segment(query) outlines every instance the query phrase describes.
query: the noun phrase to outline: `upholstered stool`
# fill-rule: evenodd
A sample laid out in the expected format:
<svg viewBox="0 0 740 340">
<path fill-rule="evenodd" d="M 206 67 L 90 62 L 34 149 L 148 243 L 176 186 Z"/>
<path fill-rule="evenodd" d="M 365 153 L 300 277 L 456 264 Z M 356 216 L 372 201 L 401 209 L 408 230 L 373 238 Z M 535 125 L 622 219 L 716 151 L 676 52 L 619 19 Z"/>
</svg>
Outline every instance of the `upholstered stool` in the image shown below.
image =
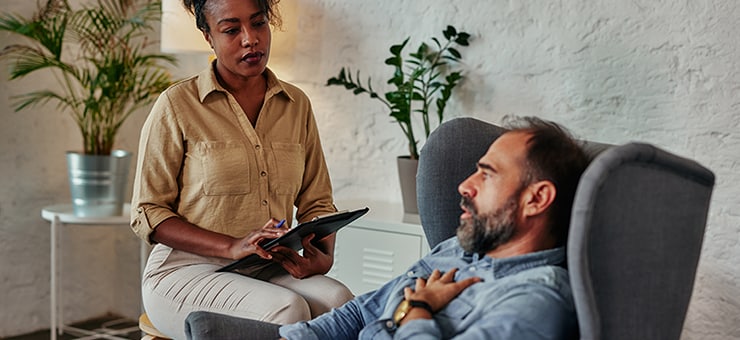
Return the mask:
<svg viewBox="0 0 740 340">
<path fill-rule="evenodd" d="M 151 322 L 145 312 L 139 318 L 139 327 L 141 331 L 145 334 L 141 340 L 162 340 L 171 339 L 156 329 Z"/>
</svg>

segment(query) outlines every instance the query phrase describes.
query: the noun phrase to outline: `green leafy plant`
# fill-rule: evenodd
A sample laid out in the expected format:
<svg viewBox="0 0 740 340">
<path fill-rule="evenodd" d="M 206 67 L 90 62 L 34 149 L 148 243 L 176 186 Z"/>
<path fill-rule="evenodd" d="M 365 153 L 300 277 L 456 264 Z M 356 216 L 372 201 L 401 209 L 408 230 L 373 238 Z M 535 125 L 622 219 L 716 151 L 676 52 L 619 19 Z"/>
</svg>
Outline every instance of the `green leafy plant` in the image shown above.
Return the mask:
<svg viewBox="0 0 740 340">
<path fill-rule="evenodd" d="M 164 64 L 175 64 L 175 59 L 171 56 L 147 51 L 155 43 L 148 38 L 148 33 L 154 32 L 152 24 L 159 22 L 161 15 L 161 2 L 148 0 L 97 0 L 94 4 L 73 9 L 66 0 L 47 0 L 30 19 L 4 12 L 0 17 L 0 29 L 26 38 L 27 43 L 16 43 L 5 47 L 0 55 L 13 61 L 9 79 L 17 79 L 44 70 L 52 73 L 58 86 L 53 89 L 43 89 L 16 96 L 15 110 L 19 111 L 34 105 L 56 102 L 58 108 L 71 114 L 78 126 L 83 138 L 83 150 L 85 154 L 108 155 L 112 149 L 117 132 L 125 120 L 135 111 L 150 104 L 160 92 L 172 83 L 172 79 Z"/>
<path fill-rule="evenodd" d="M 394 73 L 387 83 L 393 85 L 393 89 L 385 92 L 383 96 L 373 90 L 372 79 L 368 76 L 366 88 L 360 81 L 360 72 L 353 78 L 350 69 L 343 67 L 337 76 L 328 79 L 326 86 L 339 85 L 357 95 L 366 93 L 372 98 L 379 99 L 390 111 L 390 115 L 399 125 L 408 140 L 410 158 L 418 160 L 418 144 L 413 127 L 412 112 L 420 113 L 425 139 L 432 131 L 429 117 L 434 105 L 436 107 L 437 125 L 443 121 L 445 107 L 452 94 L 453 89 L 463 77 L 461 71 L 453 71 L 449 69 L 450 64 L 459 62 L 463 56 L 455 47 L 469 45 L 470 34 L 460 31 L 451 25 L 443 31 L 444 43 L 435 37 L 431 38 L 433 46 L 423 42 L 405 60 L 402 54 L 410 38 L 406 38 L 402 43 L 390 47 L 391 56 L 384 63 L 394 67 Z"/>
</svg>

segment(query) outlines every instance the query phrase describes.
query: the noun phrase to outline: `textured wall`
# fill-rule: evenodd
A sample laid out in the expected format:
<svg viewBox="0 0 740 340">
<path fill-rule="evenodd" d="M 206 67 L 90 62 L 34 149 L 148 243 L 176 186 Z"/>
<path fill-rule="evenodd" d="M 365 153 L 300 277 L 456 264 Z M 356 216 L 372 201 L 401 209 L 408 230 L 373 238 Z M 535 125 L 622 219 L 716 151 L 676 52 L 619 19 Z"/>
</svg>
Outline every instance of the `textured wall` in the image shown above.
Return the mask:
<svg viewBox="0 0 740 340">
<path fill-rule="evenodd" d="M 82 147 L 82 141 L 76 125 L 68 115 L 59 113 L 54 105 L 18 112 L 13 111 L 13 96 L 39 89 L 39 83 L 45 87 L 54 83 L 54 78 L 41 76 L 8 82 L 8 63 L 3 60 L 0 64 L 0 297 L 0 337 L 25 333 L 49 327 L 50 317 L 50 261 L 49 256 L 50 246 L 49 223 L 41 218 L 41 209 L 45 206 L 69 201 L 69 188 L 67 180 L 65 152 L 69 150 L 79 151 Z M 139 242 L 127 226 L 94 227 L 84 226 L 68 226 L 62 234 L 61 296 L 65 321 L 79 321 L 110 313 L 137 318 L 139 311 Z M 120 149 L 135 150 L 138 143 L 138 133 L 147 113 L 142 111 L 124 124 L 117 145 Z M 3 1 L 3 11 L 29 16 L 35 11 L 35 1 Z M 8 34 L 0 32 L 0 49 L 15 41 Z"/>
<path fill-rule="evenodd" d="M 521 1 L 442 1 L 283 0 L 288 18 L 279 48 L 274 48 L 272 65 L 278 74 L 302 87 L 312 97 L 337 198 L 362 198 L 400 202 L 394 157 L 404 153 L 405 145 L 401 131 L 390 119 L 380 103 L 324 84 L 343 65 L 352 66 L 375 78 L 375 90 L 382 89 L 391 69 L 383 64 L 389 46 L 411 36 L 412 47 L 451 24 L 474 35 L 472 46 L 462 49 L 466 77 L 449 108 L 450 116 L 473 116 L 496 123 L 506 114 L 536 115 L 563 123 L 579 137 L 611 143 L 645 141 L 696 160 L 713 170 L 718 178 L 693 298 L 685 326 L 683 339 L 719 339 L 740 338 L 740 270 L 738 266 L 740 230 L 740 131 L 740 54 L 739 29 L 740 4 L 733 0 L 710 1 L 634 0 L 629 2 L 601 0 Z M 8 83 L 2 79 L 0 140 L 0 218 L 0 337 L 44 327 L 48 321 L 48 224 L 38 217 L 41 207 L 67 198 L 63 152 L 77 147 L 79 137 L 70 120 L 46 108 L 20 113 L 11 112 L 9 97 L 34 87 L 34 81 Z M 70 319 L 91 317 L 107 311 L 136 315 L 136 283 L 127 280 L 138 271 L 137 245 L 125 231 L 108 237 L 113 232 L 89 233 L 83 229 L 71 232 L 67 242 L 83 245 L 87 257 L 69 254 L 69 277 L 82 276 L 81 282 L 65 285 L 74 297 L 88 299 L 89 306 L 71 305 L 66 310 Z M 134 151 L 145 112 L 129 121 L 118 146 Z M 102 273 L 114 266 L 121 278 L 94 279 L 75 267 L 92 260 L 90 267 Z M 9 1 L 10 10 L 29 14 L 34 2 Z M 186 75 L 197 70 L 193 57 L 182 57 L 187 63 L 179 71 Z M 125 294 L 110 294 L 109 283 Z M 0 45 L 5 45 L 9 37 L 0 34 Z"/>
</svg>

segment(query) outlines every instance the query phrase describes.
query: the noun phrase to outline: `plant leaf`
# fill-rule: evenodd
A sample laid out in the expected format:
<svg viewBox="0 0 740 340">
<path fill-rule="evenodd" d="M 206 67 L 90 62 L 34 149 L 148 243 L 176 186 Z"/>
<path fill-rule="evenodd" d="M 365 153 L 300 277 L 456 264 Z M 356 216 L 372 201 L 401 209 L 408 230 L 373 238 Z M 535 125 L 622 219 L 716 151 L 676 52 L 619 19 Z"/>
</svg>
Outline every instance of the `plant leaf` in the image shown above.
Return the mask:
<svg viewBox="0 0 740 340">
<path fill-rule="evenodd" d="M 394 87 L 380 95 L 372 89 L 370 78 L 368 76 L 368 88 L 364 88 L 359 81 L 360 77 L 359 71 L 356 76 L 358 80 L 354 82 L 350 76 L 344 77 L 342 67 L 339 76 L 327 79 L 327 85 L 339 85 L 350 86 L 354 94 L 365 93 L 383 102 L 390 110 L 389 114 L 401 128 L 409 144 L 409 151 L 412 157 L 418 157 L 417 146 L 418 141 L 415 137 L 412 121 L 412 114 L 421 116 L 425 137 L 429 136 L 430 130 L 428 115 L 432 112 L 431 104 L 436 106 L 438 121 L 442 121 L 446 105 L 452 94 L 452 90 L 462 77 L 460 72 L 451 69 L 451 64 L 459 61 L 463 57 L 457 47 L 468 45 L 469 34 L 465 32 L 458 32 L 454 26 L 448 25 L 442 33 L 447 41 L 443 44 L 437 37 L 431 37 L 433 45 L 422 42 L 404 59 L 403 50 L 408 44 L 410 37 L 405 38 L 401 44 L 392 44 L 389 50 L 390 56 L 385 59 L 384 64 L 394 67 L 393 73 L 386 83 Z"/>
<path fill-rule="evenodd" d="M 390 49 L 390 53 L 395 56 L 399 56 L 404 48 L 408 42 L 410 38 L 411 37 L 407 37 L 401 44 L 396 45 L 392 45 Z"/>
<path fill-rule="evenodd" d="M 460 59 L 462 56 L 459 51 L 458 52 L 455 48 L 449 47 L 448 50 L 449 53 L 457 59 Z"/>
</svg>

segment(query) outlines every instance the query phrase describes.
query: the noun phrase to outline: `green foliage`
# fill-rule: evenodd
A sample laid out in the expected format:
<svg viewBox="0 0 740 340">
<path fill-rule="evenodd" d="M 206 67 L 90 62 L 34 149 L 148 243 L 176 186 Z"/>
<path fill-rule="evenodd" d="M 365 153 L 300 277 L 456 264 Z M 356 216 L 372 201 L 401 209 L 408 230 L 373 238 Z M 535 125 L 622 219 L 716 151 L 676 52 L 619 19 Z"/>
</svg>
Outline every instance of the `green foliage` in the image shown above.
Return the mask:
<svg viewBox="0 0 740 340">
<path fill-rule="evenodd" d="M 154 31 L 153 23 L 158 23 L 161 15 L 161 2 L 149 0 L 98 0 L 94 5 L 73 9 L 66 0 L 48 0 L 31 19 L 5 13 L 0 14 L 0 29 L 24 37 L 28 43 L 19 43 L 6 46 L 0 55 L 13 61 L 10 78 L 17 79 L 42 70 L 47 70 L 53 74 L 58 84 L 54 89 L 43 89 L 16 96 L 15 110 L 19 111 L 32 106 L 56 101 L 58 109 L 71 113 L 80 130 L 83 138 L 83 149 L 86 154 L 110 155 L 117 132 L 125 120 L 135 111 L 150 104 L 155 100 L 157 95 L 173 82 L 164 64 L 175 64 L 173 56 L 149 52 L 153 43 L 146 36 Z"/>
<path fill-rule="evenodd" d="M 460 71 L 452 71 L 447 67 L 452 63 L 460 62 L 462 56 L 455 46 L 468 46 L 470 35 L 465 32 L 458 32 L 454 26 L 448 26 L 443 32 L 445 40 L 444 45 L 437 37 L 432 37 L 433 47 L 426 43 L 421 43 L 415 51 L 408 54 L 408 59 L 404 59 L 402 53 L 410 38 L 405 39 L 402 43 L 390 46 L 391 57 L 385 60 L 385 64 L 393 66 L 394 70 L 392 77 L 386 82 L 395 88 L 386 92 L 382 96 L 373 90 L 371 77 L 367 79 L 367 88 L 361 83 L 359 70 L 353 78 L 350 68 L 343 67 L 337 76 L 328 79 L 326 86 L 337 85 L 341 86 L 357 95 L 365 93 L 386 105 L 390 111 L 390 115 L 400 126 L 408 140 L 410 157 L 418 160 L 418 145 L 412 125 L 412 113 L 420 113 L 424 131 L 424 136 L 428 137 L 431 132 L 430 115 L 433 105 L 436 109 L 437 125 L 442 122 L 446 105 L 452 94 L 453 89 L 463 77 Z"/>
</svg>

